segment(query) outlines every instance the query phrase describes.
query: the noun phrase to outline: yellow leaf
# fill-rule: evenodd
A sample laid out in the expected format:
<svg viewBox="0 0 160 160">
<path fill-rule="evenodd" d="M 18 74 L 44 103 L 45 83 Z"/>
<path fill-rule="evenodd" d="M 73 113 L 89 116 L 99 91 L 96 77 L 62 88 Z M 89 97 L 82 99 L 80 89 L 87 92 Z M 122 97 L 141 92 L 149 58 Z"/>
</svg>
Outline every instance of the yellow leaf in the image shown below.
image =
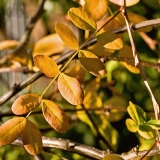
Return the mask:
<svg viewBox="0 0 160 160">
<path fill-rule="evenodd" d="M 65 99 L 70 103 L 74 105 L 77 105 L 82 103 L 84 98 L 84 94 L 80 84 L 77 79 L 66 75 L 67 74 L 61 73 L 58 79 L 58 87 L 60 92 Z"/>
<path fill-rule="evenodd" d="M 105 157 L 101 160 L 125 160 L 123 158 L 115 154 L 111 154 L 104 156 Z"/>
<path fill-rule="evenodd" d="M 79 48 L 78 40 L 77 39 L 73 32 L 68 27 L 61 23 L 57 23 L 55 27 L 55 29 L 58 34 L 65 44 L 69 47 L 75 50 L 78 50 Z"/>
<path fill-rule="evenodd" d="M 26 118 L 20 117 L 16 118 L 14 118 L 9 120 L 2 125 L 0 127 L 0 146 L 12 143 L 14 141 L 19 137 L 25 128 L 26 124 Z"/>
<path fill-rule="evenodd" d="M 90 52 L 85 50 L 81 50 L 79 53 L 79 56 L 78 54 L 80 62 L 86 70 L 87 70 L 92 74 L 96 76 L 100 77 L 105 75 L 105 68 L 103 63 L 102 62 L 97 56 Z"/>
<path fill-rule="evenodd" d="M 41 153 L 42 149 L 42 138 L 41 134 L 39 130 L 36 126 L 35 124 L 28 120 L 27 121 L 26 126 L 22 134 L 22 138 L 23 144 L 25 148 L 29 153 L 29 154 L 33 155 L 37 155 Z"/>
<path fill-rule="evenodd" d="M 125 62 L 121 62 L 129 71 L 133 73 L 138 74 L 140 73 L 140 70 L 136 67 Z"/>
<path fill-rule="evenodd" d="M 129 131 L 133 132 L 137 132 L 138 128 L 138 125 L 134 122 L 136 121 L 132 121 L 134 120 L 128 118 L 127 120 L 126 118 L 126 125 Z"/>
<path fill-rule="evenodd" d="M 141 0 L 126 0 L 126 6 L 131 6 L 136 4 Z M 111 2 L 120 6 L 123 6 L 124 4 L 124 0 L 108 0 Z"/>
<path fill-rule="evenodd" d="M 86 30 L 95 31 L 97 27 L 96 23 L 92 16 L 90 14 L 83 10 L 79 8 L 72 8 L 68 11 L 68 15 L 74 24 L 78 27 L 84 30 Z"/>
<path fill-rule="evenodd" d="M 53 53 L 58 53 L 63 51 L 65 47 L 64 43 L 63 42 L 58 35 L 59 34 L 51 34 L 49 35 L 45 37 L 44 37 L 36 42 L 32 53 L 34 55 L 32 56 L 39 55 L 45 55 L 49 56 L 55 54 Z"/>
<path fill-rule="evenodd" d="M 54 77 L 58 75 L 59 73 L 59 69 L 55 61 L 49 57 L 45 55 L 36 55 L 34 58 L 34 62 L 35 64 L 40 70 L 42 72 L 47 76 L 50 77 Z"/>
<path fill-rule="evenodd" d="M 67 132 L 70 126 L 69 124 L 69 120 L 65 113 L 58 105 L 53 102 L 49 100 L 43 100 L 43 104 L 42 108 L 43 114 L 48 123 L 57 131 L 61 133 Z"/>
<path fill-rule="evenodd" d="M 12 106 L 12 110 L 14 114 L 19 115 L 25 114 L 33 110 L 39 106 L 41 102 L 41 100 L 42 100 L 40 95 L 32 93 L 28 94 L 23 95 L 16 99 Z"/>
<path fill-rule="evenodd" d="M 89 14 L 90 12 L 90 14 L 96 21 L 100 19 L 106 14 L 108 6 L 108 0 L 95 0 L 89 1 L 91 0 L 86 0 L 86 2 L 84 6 L 84 10 L 86 10 Z"/>
<path fill-rule="evenodd" d="M 113 34 L 115 33 L 109 32 L 101 31 L 103 32 L 99 32 L 97 35 L 97 39 L 103 46 L 104 47 L 108 49 L 114 50 L 118 50 L 122 48 L 123 47 L 123 43 L 121 39 L 116 36 L 118 35 Z"/>
<path fill-rule="evenodd" d="M 14 48 L 18 46 L 19 42 L 14 40 L 3 40 L 5 41 L 1 41 L 0 44 L 0 50 L 9 49 Z"/>
</svg>

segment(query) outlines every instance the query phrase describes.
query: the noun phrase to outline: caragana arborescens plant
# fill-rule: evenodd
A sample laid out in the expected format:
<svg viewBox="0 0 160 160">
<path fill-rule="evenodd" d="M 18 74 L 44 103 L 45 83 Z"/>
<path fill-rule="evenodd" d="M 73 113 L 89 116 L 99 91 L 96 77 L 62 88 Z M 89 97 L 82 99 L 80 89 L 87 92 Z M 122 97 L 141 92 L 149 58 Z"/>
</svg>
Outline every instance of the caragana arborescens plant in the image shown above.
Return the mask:
<svg viewBox="0 0 160 160">
<path fill-rule="evenodd" d="M 77 116 L 80 120 L 88 125 L 95 136 L 99 137 L 101 141 L 99 146 L 112 150 L 116 152 L 119 141 L 119 135 L 117 131 L 111 124 L 112 121 L 119 121 L 124 117 L 124 113 L 128 104 L 127 111 L 131 118 L 126 118 L 126 125 L 129 131 L 136 133 L 136 132 L 145 139 L 159 139 L 158 132 L 160 128 L 160 120 L 158 119 L 159 107 L 147 79 L 137 51 L 132 33 L 130 22 L 137 23 L 144 20 L 146 18 L 127 11 L 126 7 L 136 5 L 141 0 L 108 0 L 86 0 L 83 6 L 77 7 L 73 7 L 69 9 L 67 15 L 69 19 L 79 30 L 83 30 L 87 36 L 84 42 L 80 45 L 78 38 L 70 28 L 65 24 L 58 21 L 55 25 L 55 29 L 56 33 L 46 36 L 35 43 L 32 54 L 34 64 L 44 75 L 52 80 L 46 88 L 41 94 L 33 93 L 29 93 L 19 96 L 12 105 L 11 109 L 15 116 L 14 118 L 8 120 L 0 126 L 0 146 L 13 143 L 18 137 L 21 137 L 24 147 L 30 155 L 37 155 L 41 153 L 43 149 L 43 144 L 41 132 L 38 128 L 29 118 L 37 108 L 41 108 L 42 113 L 44 118 L 54 130 L 60 133 L 64 133 L 70 130 L 70 119 L 62 108 L 65 108 L 65 104 L 68 104 L 75 107 L 78 111 Z M 134 74 L 140 74 L 144 82 L 145 88 L 149 93 L 154 110 L 155 118 L 151 117 L 139 106 L 127 101 L 121 96 L 116 96 L 118 95 L 112 87 L 109 89 L 116 95 L 104 102 L 105 96 L 105 91 L 100 88 L 101 85 L 108 85 L 102 83 L 105 78 L 112 79 L 111 76 L 112 72 L 118 68 L 118 64 L 116 63 L 115 68 L 107 67 L 107 57 L 117 54 L 132 59 L 132 63 L 121 62 L 121 64 Z M 56 81 L 59 94 L 67 101 L 63 106 L 59 103 L 50 99 L 46 99 L 45 95 L 48 90 Z M 56 53 L 63 51 L 66 46 L 75 52 L 64 62 L 58 65 L 52 56 Z M 117 28 L 126 25 L 131 46 L 125 45 L 125 38 L 121 35 L 117 35 L 111 31 L 110 25 Z M 18 41 L 7 40 L 0 43 L 0 48 L 1 50 L 14 48 L 19 45 Z M 111 14 L 110 5 L 113 5 L 112 2 L 120 7 L 117 12 L 105 21 L 103 20 L 109 8 Z M 113 154 L 109 155 L 108 154 L 98 159 L 109 160 L 119 160 L 123 159 L 123 156 Z M 90 46 L 85 45 L 95 38 L 97 39 L 97 43 Z M 145 29 L 141 31 L 149 31 L 153 28 L 149 26 L 149 30 Z M 88 111 L 94 111 L 92 117 Z M 105 105 L 109 106 L 106 110 Z M 98 21 L 102 20 L 103 24 Z M 92 79 L 89 77 L 95 77 Z"/>
</svg>

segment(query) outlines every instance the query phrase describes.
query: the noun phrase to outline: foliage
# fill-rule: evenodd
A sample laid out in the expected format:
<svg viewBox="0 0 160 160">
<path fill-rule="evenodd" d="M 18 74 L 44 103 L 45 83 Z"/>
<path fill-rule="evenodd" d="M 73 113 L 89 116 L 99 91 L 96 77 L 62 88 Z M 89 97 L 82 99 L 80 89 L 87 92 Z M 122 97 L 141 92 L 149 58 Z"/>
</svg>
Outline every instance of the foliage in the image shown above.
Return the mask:
<svg viewBox="0 0 160 160">
<path fill-rule="evenodd" d="M 74 119 L 71 118 L 75 115 L 82 122 L 84 126 L 90 127 L 90 131 L 95 137 L 97 146 L 105 150 L 109 149 L 115 152 L 120 152 L 119 146 L 123 146 L 124 139 L 120 137 L 131 133 L 126 130 L 126 126 L 129 131 L 134 132 L 141 145 L 139 150 L 143 150 L 143 146 L 147 140 L 154 140 L 144 149 L 148 149 L 153 145 L 151 144 L 158 136 L 158 132 L 160 128 L 160 120 L 158 119 L 159 109 L 156 93 L 160 93 L 157 89 L 159 86 L 158 82 L 159 74 L 150 68 L 147 72 L 142 65 L 142 61 L 148 58 L 148 52 L 140 46 L 141 36 L 150 48 L 150 52 L 156 52 L 155 43 L 145 32 L 153 32 L 152 26 L 140 29 L 133 38 L 130 22 L 134 23 L 138 23 L 147 19 L 141 15 L 129 12 L 126 7 L 131 6 L 130 11 L 134 9 L 134 5 L 142 7 L 143 3 L 139 0 L 130 1 L 116 0 L 86 0 L 83 6 L 80 1 L 76 1 L 77 4 L 73 7 L 70 6 L 66 16 L 71 27 L 65 23 L 58 22 L 54 25 L 56 33 L 52 33 L 43 37 L 33 44 L 28 43 L 23 49 L 29 56 L 25 56 L 26 61 L 25 65 L 32 71 L 36 72 L 38 70 L 44 74 L 49 82 L 42 92 L 29 92 L 16 98 L 10 108 L 13 113 L 12 117 L 7 118 L 0 127 L 0 146 L 13 143 L 19 137 L 21 137 L 25 150 L 31 155 L 45 154 L 43 148 L 42 136 L 47 134 L 52 137 L 56 135 L 64 137 L 67 133 L 74 134 Z M 21 45 L 21 42 L 14 40 L 5 40 L 0 43 L 0 50 L 12 51 Z M 22 49 L 16 54 L 12 53 L 8 53 L 10 62 L 9 67 L 12 67 L 15 61 L 14 57 L 18 57 L 16 62 L 22 66 L 22 61 L 20 57 Z M 124 158 L 115 154 L 108 155 L 103 156 L 103 160 L 120 160 Z M 115 34 L 113 29 L 117 29 L 125 24 L 127 29 L 127 34 Z M 74 52 L 64 61 L 58 62 L 65 54 L 59 54 L 68 49 Z M 40 129 L 44 129 L 43 125 L 54 129 L 56 132 L 43 133 Z M 77 111 L 74 115 L 70 112 L 68 115 L 65 111 L 66 109 Z M 75 33 L 75 29 L 82 34 L 83 43 L 78 35 Z M 154 112 L 155 118 L 143 110 Z M 36 111 L 40 112 L 41 118 L 36 119 Z M 121 120 L 123 123 L 123 128 L 118 129 L 117 125 L 121 124 Z M 121 63 L 112 61 L 116 57 L 118 61 L 122 59 Z M 89 43 L 96 39 L 93 45 Z M 151 83 L 154 78 L 157 83 Z M 55 91 L 51 90 L 54 84 Z M 130 150 L 133 146 L 129 147 L 126 151 Z M 152 58 L 154 62 L 157 57 Z M 4 63 L 1 67 L 8 65 Z M 57 55 L 61 57 L 57 60 Z M 40 88 L 44 84 L 39 84 Z M 132 103 L 133 102 L 140 105 L 139 106 Z M 148 91 L 149 95 L 145 92 Z M 148 77 L 150 78 L 147 82 Z"/>
</svg>

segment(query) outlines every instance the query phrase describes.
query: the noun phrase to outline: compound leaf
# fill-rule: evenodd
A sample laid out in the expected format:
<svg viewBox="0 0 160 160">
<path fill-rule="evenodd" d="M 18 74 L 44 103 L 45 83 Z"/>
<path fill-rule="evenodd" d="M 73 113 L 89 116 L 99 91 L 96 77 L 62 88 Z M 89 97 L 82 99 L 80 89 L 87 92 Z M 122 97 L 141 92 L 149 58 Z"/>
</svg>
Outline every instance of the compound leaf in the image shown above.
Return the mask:
<svg viewBox="0 0 160 160">
<path fill-rule="evenodd" d="M 33 110 L 39 106 L 41 102 L 42 98 L 40 95 L 33 93 L 29 93 L 31 94 L 27 94 L 23 95 L 16 99 L 12 106 L 12 110 L 14 114 L 19 115 L 25 114 Z"/>
<path fill-rule="evenodd" d="M 87 12 L 82 9 L 78 8 L 72 8 L 68 11 L 68 15 L 74 24 L 78 27 L 84 30 L 86 30 L 95 31 L 97 27 L 96 23 L 92 16 Z"/>
<path fill-rule="evenodd" d="M 69 76 L 63 73 L 61 73 L 58 79 L 58 87 L 60 92 L 65 99 L 70 103 L 74 105 L 77 105 L 82 103 L 84 98 L 84 94 L 80 84 L 77 79 Z"/>
<path fill-rule="evenodd" d="M 18 118 L 14 118 L 9 120 L 2 125 L 0 127 L 0 146 L 12 143 L 14 141 L 19 137 L 24 130 L 26 125 L 26 118 L 20 117 L 16 117 Z"/>
<path fill-rule="evenodd" d="M 27 121 L 26 126 L 22 134 L 22 138 L 23 144 L 26 150 L 32 155 L 37 155 L 41 153 L 42 149 L 42 138 L 41 134 L 39 130 L 35 124 L 28 120 Z"/>
<path fill-rule="evenodd" d="M 77 39 L 73 32 L 65 25 L 61 23 L 57 23 L 55 26 L 55 29 L 58 34 L 63 41 L 66 45 L 74 50 L 78 50 L 79 48 L 78 40 Z"/>
<path fill-rule="evenodd" d="M 36 55 L 34 58 L 34 62 L 35 64 L 40 70 L 42 72 L 47 76 L 50 77 L 54 77 L 58 75 L 59 73 L 59 69 L 55 61 L 49 57 L 45 55 Z"/>
<path fill-rule="evenodd" d="M 43 114 L 48 123 L 57 131 L 61 133 L 67 132 L 69 128 L 70 124 L 69 126 L 69 120 L 65 113 L 58 105 L 53 102 L 49 100 L 43 100 L 43 104 L 42 108 Z"/>
</svg>

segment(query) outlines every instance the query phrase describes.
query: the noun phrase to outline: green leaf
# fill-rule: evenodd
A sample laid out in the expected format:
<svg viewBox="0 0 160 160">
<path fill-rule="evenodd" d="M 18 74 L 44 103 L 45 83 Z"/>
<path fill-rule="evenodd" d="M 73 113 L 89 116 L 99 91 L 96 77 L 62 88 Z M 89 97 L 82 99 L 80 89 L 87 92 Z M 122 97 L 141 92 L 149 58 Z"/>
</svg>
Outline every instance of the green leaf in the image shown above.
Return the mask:
<svg viewBox="0 0 160 160">
<path fill-rule="evenodd" d="M 14 118 L 7 121 L 3 124 L 0 127 L 0 146 L 12 143 L 14 141 L 19 137 L 24 130 L 26 125 L 26 118 L 20 117 L 16 117 L 18 118 Z"/>
<path fill-rule="evenodd" d="M 55 29 L 58 34 L 63 41 L 66 45 L 74 50 L 78 50 L 79 48 L 78 40 L 77 39 L 73 32 L 65 25 L 61 23 L 57 23 L 55 26 Z"/>
<path fill-rule="evenodd" d="M 64 50 L 65 46 L 63 42 L 59 36 L 57 35 L 59 34 L 53 33 L 55 34 L 51 34 L 42 38 L 35 43 L 32 55 L 34 56 L 37 55 L 44 55 L 48 56 L 52 55 L 56 53 L 62 52 Z"/>
<path fill-rule="evenodd" d="M 41 70 L 39 71 L 43 72 L 46 76 L 51 77 L 56 77 L 59 73 L 60 72 L 58 67 L 55 61 L 49 57 L 45 55 L 37 55 L 34 57 L 34 61 L 35 65 Z"/>
<path fill-rule="evenodd" d="M 132 65 L 125 62 L 121 62 L 121 64 L 122 64 L 131 72 L 137 74 L 141 73 L 140 72 L 139 68 L 136 67 Z"/>
<path fill-rule="evenodd" d="M 130 6 L 137 4 L 140 0 L 126 0 L 126 5 L 127 7 Z M 124 0 L 108 0 L 111 2 L 117 5 L 122 6 L 124 5 Z"/>
<path fill-rule="evenodd" d="M 105 68 L 103 63 L 102 62 L 97 56 L 90 52 L 85 50 L 81 50 L 79 53 L 78 57 L 79 57 L 80 62 L 86 70 L 87 70 L 92 74 L 96 76 L 100 77 L 105 75 Z"/>
<path fill-rule="evenodd" d="M 150 127 L 151 126 L 145 125 L 140 125 L 138 129 L 138 133 L 143 137 L 146 139 L 151 139 L 156 137 L 156 133 L 155 130 Z"/>
<path fill-rule="evenodd" d="M 120 38 L 119 39 L 117 35 L 111 32 L 110 32 L 100 31 L 102 32 L 98 32 L 96 36 L 97 36 L 98 43 L 99 41 L 102 45 L 104 47 L 108 49 L 117 50 L 121 49 L 123 47 L 123 43 L 121 39 Z"/>
<path fill-rule="evenodd" d="M 131 119 L 126 119 L 126 125 L 129 131 L 133 132 L 137 132 L 138 128 L 138 125 L 135 123 L 136 122 Z"/>
<path fill-rule="evenodd" d="M 125 160 L 123 158 L 119 156 L 114 154 L 109 154 L 111 155 L 107 155 L 101 160 Z"/>
<path fill-rule="evenodd" d="M 3 40 L 5 41 L 1 41 L 0 44 L 0 50 L 2 50 L 14 48 L 18 46 L 19 42 L 15 40 Z"/>
<path fill-rule="evenodd" d="M 32 93 L 28 94 L 23 95 L 16 99 L 12 106 L 12 110 L 14 114 L 19 115 L 25 114 L 28 113 L 36 108 L 40 105 L 42 98 L 40 95 Z"/>
<path fill-rule="evenodd" d="M 68 15 L 73 23 L 78 27 L 84 30 L 86 30 L 95 31 L 97 27 L 96 23 L 92 16 L 88 13 L 82 9 L 78 8 L 72 8 L 68 11 Z"/>
<path fill-rule="evenodd" d="M 84 94 L 80 84 L 77 79 L 69 76 L 63 73 L 61 73 L 58 79 L 58 87 L 60 92 L 65 99 L 70 103 L 74 105 L 82 104 L 84 98 Z"/>
<path fill-rule="evenodd" d="M 100 19 L 106 14 L 108 6 L 108 0 L 95 0 L 89 1 L 91 0 L 85 0 L 84 10 L 88 12 L 88 14 L 89 12 L 91 16 L 97 21 Z"/>
<path fill-rule="evenodd" d="M 41 153 L 43 145 L 42 144 L 42 138 L 41 134 L 39 130 L 35 124 L 28 120 L 27 121 L 26 126 L 22 134 L 22 138 L 23 144 L 25 148 L 29 153 L 29 154 L 33 155 L 37 155 Z"/>
<path fill-rule="evenodd" d="M 43 100 L 43 104 L 42 108 L 43 114 L 48 123 L 57 131 L 61 133 L 67 132 L 70 126 L 69 124 L 69 120 L 65 113 L 58 105 L 53 102 L 49 100 Z"/>
<path fill-rule="evenodd" d="M 145 124 L 150 126 L 151 128 L 156 129 L 160 129 L 160 120 L 150 120 L 145 123 Z"/>
<path fill-rule="evenodd" d="M 127 109 L 129 114 L 134 121 L 139 124 L 147 122 L 149 119 L 150 121 L 150 117 L 143 111 L 143 109 L 136 105 L 131 102 L 129 102 L 129 105 Z"/>
</svg>

